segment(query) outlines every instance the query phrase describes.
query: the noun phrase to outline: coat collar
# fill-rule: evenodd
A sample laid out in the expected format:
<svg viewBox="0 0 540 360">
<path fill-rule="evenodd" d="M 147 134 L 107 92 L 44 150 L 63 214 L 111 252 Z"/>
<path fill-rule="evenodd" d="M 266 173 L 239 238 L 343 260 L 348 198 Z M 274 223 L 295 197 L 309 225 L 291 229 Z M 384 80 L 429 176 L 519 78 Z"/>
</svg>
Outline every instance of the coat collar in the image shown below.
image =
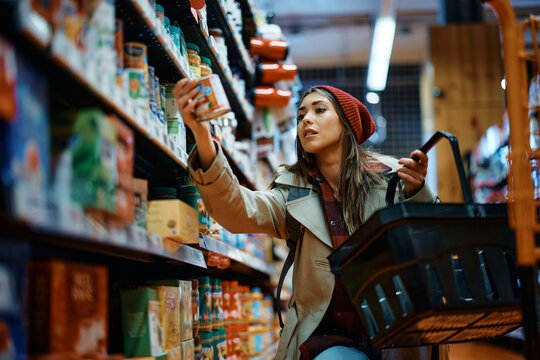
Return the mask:
<svg viewBox="0 0 540 360">
<path fill-rule="evenodd" d="M 298 187 L 312 189 L 313 185 L 305 181 L 303 180 L 305 179 L 300 179 L 299 183 L 295 183 L 295 175 L 291 172 L 287 170 L 283 167 L 281 167 L 277 169 L 277 173 L 278 175 L 274 181 L 277 185 L 278 184 L 289 186 L 296 186 Z"/>
<path fill-rule="evenodd" d="M 322 209 L 320 198 L 318 193 L 312 190 L 308 195 L 286 203 L 287 210 L 291 216 L 308 229 L 319 239 L 328 246 L 333 247 L 323 208 Z M 313 185 L 301 179 L 299 183 L 295 183 L 295 175 L 283 168 L 278 169 L 278 175 L 275 180 L 276 184 L 288 186 L 295 186 L 309 189 L 313 189 Z"/>
<path fill-rule="evenodd" d="M 286 203 L 287 210 L 298 222 L 307 228 L 319 239 L 329 247 L 333 248 L 330 234 L 319 194 L 311 190 L 309 195 Z M 295 183 L 295 175 L 283 166 L 277 169 L 277 178 L 273 181 L 277 184 L 288 186 L 295 186 L 309 189 L 313 189 L 313 185 L 301 179 L 299 183 Z M 376 171 L 383 172 L 394 172 L 400 166 L 396 159 L 386 156 L 377 154 L 373 157 L 374 161 L 371 165 Z"/>
</svg>

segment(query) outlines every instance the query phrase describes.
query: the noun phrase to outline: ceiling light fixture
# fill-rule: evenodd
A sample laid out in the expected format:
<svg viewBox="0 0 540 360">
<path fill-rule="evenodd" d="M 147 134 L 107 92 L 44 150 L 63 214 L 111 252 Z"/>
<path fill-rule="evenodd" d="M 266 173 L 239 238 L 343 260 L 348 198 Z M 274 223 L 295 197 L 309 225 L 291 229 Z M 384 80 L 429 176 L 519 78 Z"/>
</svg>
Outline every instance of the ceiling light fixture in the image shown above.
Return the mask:
<svg viewBox="0 0 540 360">
<path fill-rule="evenodd" d="M 377 91 L 382 91 L 385 89 L 393 44 L 395 35 L 397 7 L 398 0 L 382 0 L 379 15 L 375 23 L 371 45 L 370 57 L 369 57 L 367 81 L 366 85 L 368 90 Z"/>
<path fill-rule="evenodd" d="M 380 101 L 380 97 L 377 93 L 373 92 L 368 92 L 365 97 L 367 102 L 371 103 L 372 104 L 378 104 Z"/>
</svg>

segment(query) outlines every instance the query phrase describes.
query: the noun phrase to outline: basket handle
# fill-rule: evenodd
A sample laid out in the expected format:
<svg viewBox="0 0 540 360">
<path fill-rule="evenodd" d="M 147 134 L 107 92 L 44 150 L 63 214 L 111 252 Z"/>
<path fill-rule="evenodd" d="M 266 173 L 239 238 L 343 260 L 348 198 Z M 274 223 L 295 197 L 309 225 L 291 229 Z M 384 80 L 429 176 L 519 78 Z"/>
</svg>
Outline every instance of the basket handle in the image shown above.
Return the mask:
<svg viewBox="0 0 540 360">
<path fill-rule="evenodd" d="M 473 203 L 472 193 L 469 185 L 466 179 L 464 168 L 461 158 L 458 142 L 456 137 L 450 133 L 442 131 L 437 131 L 419 150 L 426 153 L 443 137 L 449 140 L 452 150 L 460 181 L 465 203 Z M 393 205 L 397 185 L 400 179 L 397 173 L 392 176 L 393 177 L 389 180 L 385 199 L 387 206 Z M 416 161 L 419 161 L 418 157 L 416 155 L 411 158 Z"/>
</svg>

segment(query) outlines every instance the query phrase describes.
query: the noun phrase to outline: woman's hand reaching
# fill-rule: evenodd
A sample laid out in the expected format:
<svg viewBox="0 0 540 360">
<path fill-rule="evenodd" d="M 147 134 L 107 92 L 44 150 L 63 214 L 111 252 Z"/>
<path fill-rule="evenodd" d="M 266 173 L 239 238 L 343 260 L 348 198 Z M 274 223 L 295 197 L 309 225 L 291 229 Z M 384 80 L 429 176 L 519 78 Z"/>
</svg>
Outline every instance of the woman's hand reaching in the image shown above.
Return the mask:
<svg viewBox="0 0 540 360">
<path fill-rule="evenodd" d="M 196 140 L 202 137 L 207 137 L 210 133 L 209 121 L 199 121 L 196 117 L 195 110 L 200 101 L 197 98 L 198 90 L 197 88 L 198 80 L 191 80 L 184 78 L 178 81 L 173 89 L 173 95 L 177 100 L 179 111 L 186 126 L 190 128 L 193 133 Z"/>
<path fill-rule="evenodd" d="M 197 88 L 198 81 L 185 78 L 177 82 L 173 90 L 173 95 L 177 101 L 179 111 L 186 126 L 190 128 L 194 136 L 197 146 L 200 165 L 206 171 L 211 165 L 217 154 L 216 148 L 212 140 L 209 121 L 199 121 L 196 116 L 195 110 L 200 101 L 197 98 L 198 91 Z"/>
</svg>

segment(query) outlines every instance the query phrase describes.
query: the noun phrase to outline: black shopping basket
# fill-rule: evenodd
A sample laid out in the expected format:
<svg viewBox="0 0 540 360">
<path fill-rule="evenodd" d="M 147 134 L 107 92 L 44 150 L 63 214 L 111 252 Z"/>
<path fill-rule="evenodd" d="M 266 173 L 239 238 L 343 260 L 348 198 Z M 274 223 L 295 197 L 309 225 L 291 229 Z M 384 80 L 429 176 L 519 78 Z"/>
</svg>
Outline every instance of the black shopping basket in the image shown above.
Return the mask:
<svg viewBox="0 0 540 360">
<path fill-rule="evenodd" d="M 398 179 L 397 174 L 389 181 L 386 199 L 389 206 L 376 212 L 339 248 L 329 258 L 333 273 L 340 275 L 366 331 L 375 346 L 386 348 L 448 343 L 490 338 L 508 333 L 521 325 L 520 291 L 516 265 L 514 235 L 508 225 L 506 204 L 473 204 L 470 188 L 466 180 L 456 137 L 448 133 L 438 132 L 420 149 L 426 152 L 443 137 L 450 140 L 465 200 L 464 204 L 444 204 L 406 202 L 392 205 Z"/>
</svg>

